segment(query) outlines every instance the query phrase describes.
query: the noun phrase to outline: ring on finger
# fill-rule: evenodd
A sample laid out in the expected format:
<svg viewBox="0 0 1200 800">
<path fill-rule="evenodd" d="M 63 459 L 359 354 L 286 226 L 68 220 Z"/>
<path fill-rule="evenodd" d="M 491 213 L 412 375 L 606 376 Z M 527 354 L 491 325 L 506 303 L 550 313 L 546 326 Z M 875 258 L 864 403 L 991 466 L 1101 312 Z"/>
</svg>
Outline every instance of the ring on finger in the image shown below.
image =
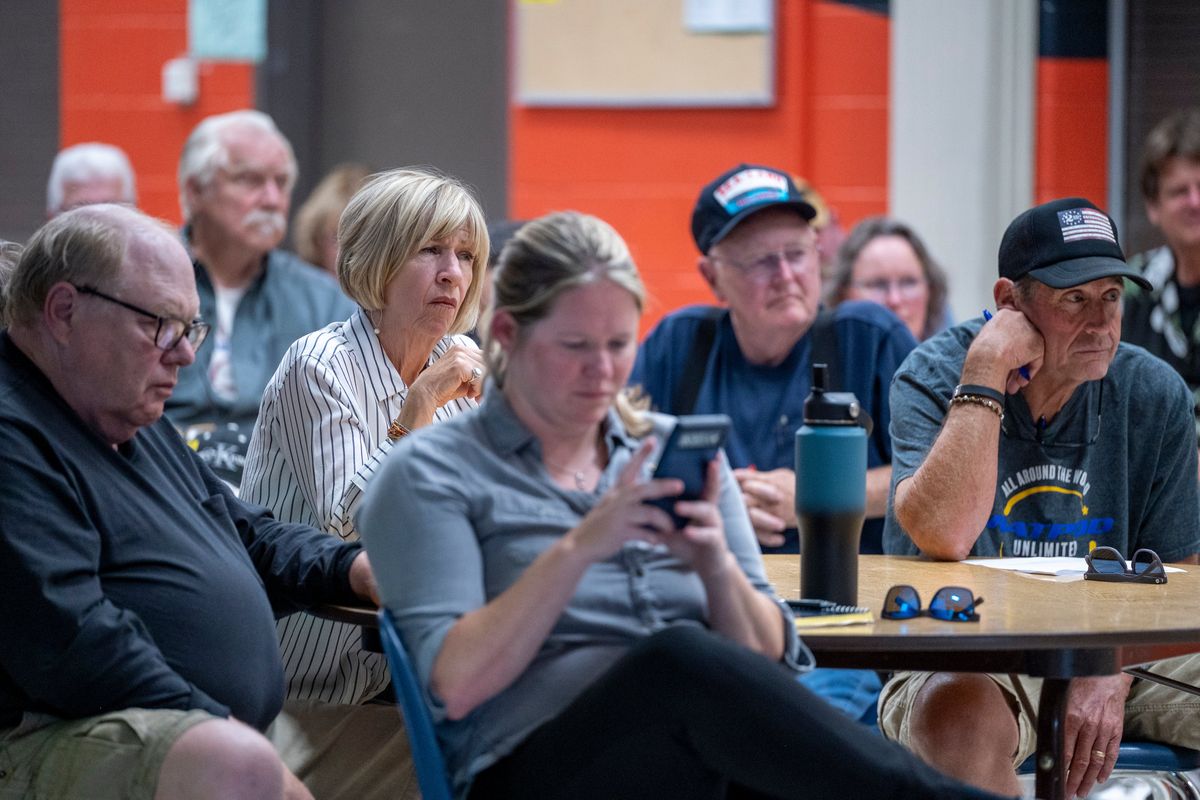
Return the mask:
<svg viewBox="0 0 1200 800">
<path fill-rule="evenodd" d="M 1102 750 L 1092 750 L 1092 754 L 1095 759 L 1102 761 L 1106 759 L 1106 752 Z"/>
<path fill-rule="evenodd" d="M 479 367 L 473 367 L 471 370 L 471 383 L 476 383 L 482 378 L 483 374 L 483 370 Z"/>
</svg>

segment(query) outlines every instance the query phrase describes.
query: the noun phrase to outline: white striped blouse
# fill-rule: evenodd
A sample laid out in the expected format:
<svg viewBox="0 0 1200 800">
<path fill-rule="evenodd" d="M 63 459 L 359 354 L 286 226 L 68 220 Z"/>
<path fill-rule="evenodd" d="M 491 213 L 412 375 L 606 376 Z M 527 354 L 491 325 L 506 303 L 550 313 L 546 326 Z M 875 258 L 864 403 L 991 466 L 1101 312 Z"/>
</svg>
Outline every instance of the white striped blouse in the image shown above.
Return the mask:
<svg viewBox="0 0 1200 800">
<path fill-rule="evenodd" d="M 329 325 L 292 343 L 264 392 L 241 483 L 241 498 L 269 507 L 280 520 L 309 524 L 349 541 L 359 538 L 353 519 L 367 483 L 393 447 L 386 430 L 403 406 L 409 390 L 385 353 L 361 309 L 346 321 Z M 344 704 L 360 704 L 384 691 L 390 679 L 383 655 L 363 651 L 358 626 L 321 619 L 299 612 L 277 622 L 289 698 Z M 454 344 L 476 347 L 467 336 L 446 336 L 436 344 L 428 362 L 432 364 Z M 476 407 L 474 400 L 458 399 L 435 411 L 437 421 Z"/>
</svg>

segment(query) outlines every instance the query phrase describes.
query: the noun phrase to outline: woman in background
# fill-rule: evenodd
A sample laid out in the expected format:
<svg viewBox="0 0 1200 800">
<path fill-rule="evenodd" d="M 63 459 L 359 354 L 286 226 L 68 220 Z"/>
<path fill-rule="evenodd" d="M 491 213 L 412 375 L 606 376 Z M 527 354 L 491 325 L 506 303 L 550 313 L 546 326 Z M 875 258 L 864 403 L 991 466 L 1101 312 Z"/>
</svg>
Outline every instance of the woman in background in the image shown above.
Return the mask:
<svg viewBox="0 0 1200 800">
<path fill-rule="evenodd" d="M 364 164 L 346 163 L 337 166 L 320 181 L 297 211 L 293 232 L 296 253 L 305 261 L 336 275 L 338 246 L 337 233 L 340 216 L 351 198 L 365 183 L 371 172 Z"/>
<path fill-rule="evenodd" d="M 789 610 L 772 593 L 742 499 L 723 454 L 709 464 L 703 497 L 674 505 L 689 524 L 676 530 L 667 512 L 645 501 L 679 495 L 679 480 L 645 478 L 651 454 L 674 426 L 674 418 L 637 412 L 622 393 L 635 358 L 644 291 L 628 249 L 613 229 L 597 218 L 567 211 L 526 223 L 504 249 L 494 280 L 493 309 L 485 326 L 492 380 L 480 410 L 423 431 L 397 446 L 369 488 L 359 519 L 384 601 L 394 615 L 425 691 L 458 797 L 478 798 L 851 797 L 990 798 L 935 772 L 899 747 L 871 735 L 798 685 L 793 675 L 811 665 L 811 656 L 798 639 Z"/>
<path fill-rule="evenodd" d="M 474 326 L 490 244 L 483 215 L 475 197 L 456 179 L 418 169 L 399 169 L 377 175 L 353 197 L 340 220 L 338 274 L 342 290 L 361 307 L 352 317 L 297 340 L 288 350 L 265 391 L 245 467 L 240 496 L 269 507 L 280 520 L 310 524 L 349 541 L 359 536 L 353 518 L 367 483 L 400 436 L 475 407 L 483 373 L 483 359 L 475 343 L 461 334 Z M 383 654 L 363 651 L 358 627 L 297 613 L 278 622 L 290 700 L 358 705 L 378 695 L 388 686 L 389 676 Z"/>
<path fill-rule="evenodd" d="M 830 305 L 835 306 L 845 300 L 867 300 L 886 306 L 903 321 L 919 342 L 946 328 L 952 320 L 947 305 L 947 282 L 945 274 L 914 230 L 903 222 L 887 217 L 870 217 L 859 223 L 851 232 L 838 251 L 827 293 Z"/>
</svg>

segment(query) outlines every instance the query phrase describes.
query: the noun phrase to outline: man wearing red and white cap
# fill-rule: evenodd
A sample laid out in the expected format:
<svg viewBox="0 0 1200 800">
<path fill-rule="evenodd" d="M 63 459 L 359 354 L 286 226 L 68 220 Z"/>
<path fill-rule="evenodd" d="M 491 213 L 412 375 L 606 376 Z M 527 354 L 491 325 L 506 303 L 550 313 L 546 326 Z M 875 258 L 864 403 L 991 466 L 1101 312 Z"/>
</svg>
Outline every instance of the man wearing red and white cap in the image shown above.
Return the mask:
<svg viewBox="0 0 1200 800">
<path fill-rule="evenodd" d="M 809 393 L 813 361 L 830 363 L 830 389 L 854 392 L 875 425 L 868 442 L 867 521 L 863 529 L 862 552 L 881 552 L 880 538 L 890 476 L 891 447 L 887 432 L 889 420 L 887 389 L 894 371 L 916 342 L 897 317 L 874 303 L 848 302 L 831 311 L 820 310 L 821 278 L 816 236 L 810 223 L 818 212 L 788 173 L 767 166 L 742 164 L 723 173 L 701 189 L 690 221 L 693 237 L 699 251 L 698 269 L 724 307 L 692 306 L 667 315 L 642 343 L 630 384 L 641 385 L 657 409 L 671 414 L 724 413 L 734 421 L 725 449 L 741 485 L 760 544 L 768 552 L 796 552 L 794 497 L 794 437 L 803 420 L 803 402 Z"/>
</svg>

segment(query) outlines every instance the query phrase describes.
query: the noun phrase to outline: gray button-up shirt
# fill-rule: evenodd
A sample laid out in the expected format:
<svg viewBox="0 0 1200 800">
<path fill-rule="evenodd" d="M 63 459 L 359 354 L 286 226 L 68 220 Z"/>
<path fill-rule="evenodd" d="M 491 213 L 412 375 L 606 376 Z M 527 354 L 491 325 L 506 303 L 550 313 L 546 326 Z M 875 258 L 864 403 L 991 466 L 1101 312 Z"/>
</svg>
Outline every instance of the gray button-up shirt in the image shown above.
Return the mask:
<svg viewBox="0 0 1200 800">
<path fill-rule="evenodd" d="M 447 720 L 441 701 L 428 690 L 432 667 L 447 633 L 460 616 L 484 605 L 512 586 L 534 560 L 580 521 L 615 482 L 638 445 L 612 410 L 603 426 L 610 459 L 595 492 L 567 491 L 555 485 L 543 466 L 539 442 L 515 415 L 501 392 L 492 385 L 480 409 L 420 430 L 400 441 L 369 485 L 357 525 L 368 548 L 385 603 L 393 611 L 425 692 L 457 793 L 465 795 L 472 776 L 514 749 L 532 730 L 552 718 L 608 668 L 638 639 L 674 624 L 707 626 L 708 610 L 702 580 L 666 550 L 635 541 L 586 571 L 572 598 L 531 664 L 510 686 L 459 721 Z M 719 504 L 730 549 L 755 588 L 774 598 L 740 493 L 727 463 L 722 465 Z M 783 662 L 798 672 L 812 666 L 812 656 L 797 638 L 787 606 L 778 604 L 787 640 Z M 654 432 L 663 443 L 675 418 L 654 414 Z"/>
</svg>

